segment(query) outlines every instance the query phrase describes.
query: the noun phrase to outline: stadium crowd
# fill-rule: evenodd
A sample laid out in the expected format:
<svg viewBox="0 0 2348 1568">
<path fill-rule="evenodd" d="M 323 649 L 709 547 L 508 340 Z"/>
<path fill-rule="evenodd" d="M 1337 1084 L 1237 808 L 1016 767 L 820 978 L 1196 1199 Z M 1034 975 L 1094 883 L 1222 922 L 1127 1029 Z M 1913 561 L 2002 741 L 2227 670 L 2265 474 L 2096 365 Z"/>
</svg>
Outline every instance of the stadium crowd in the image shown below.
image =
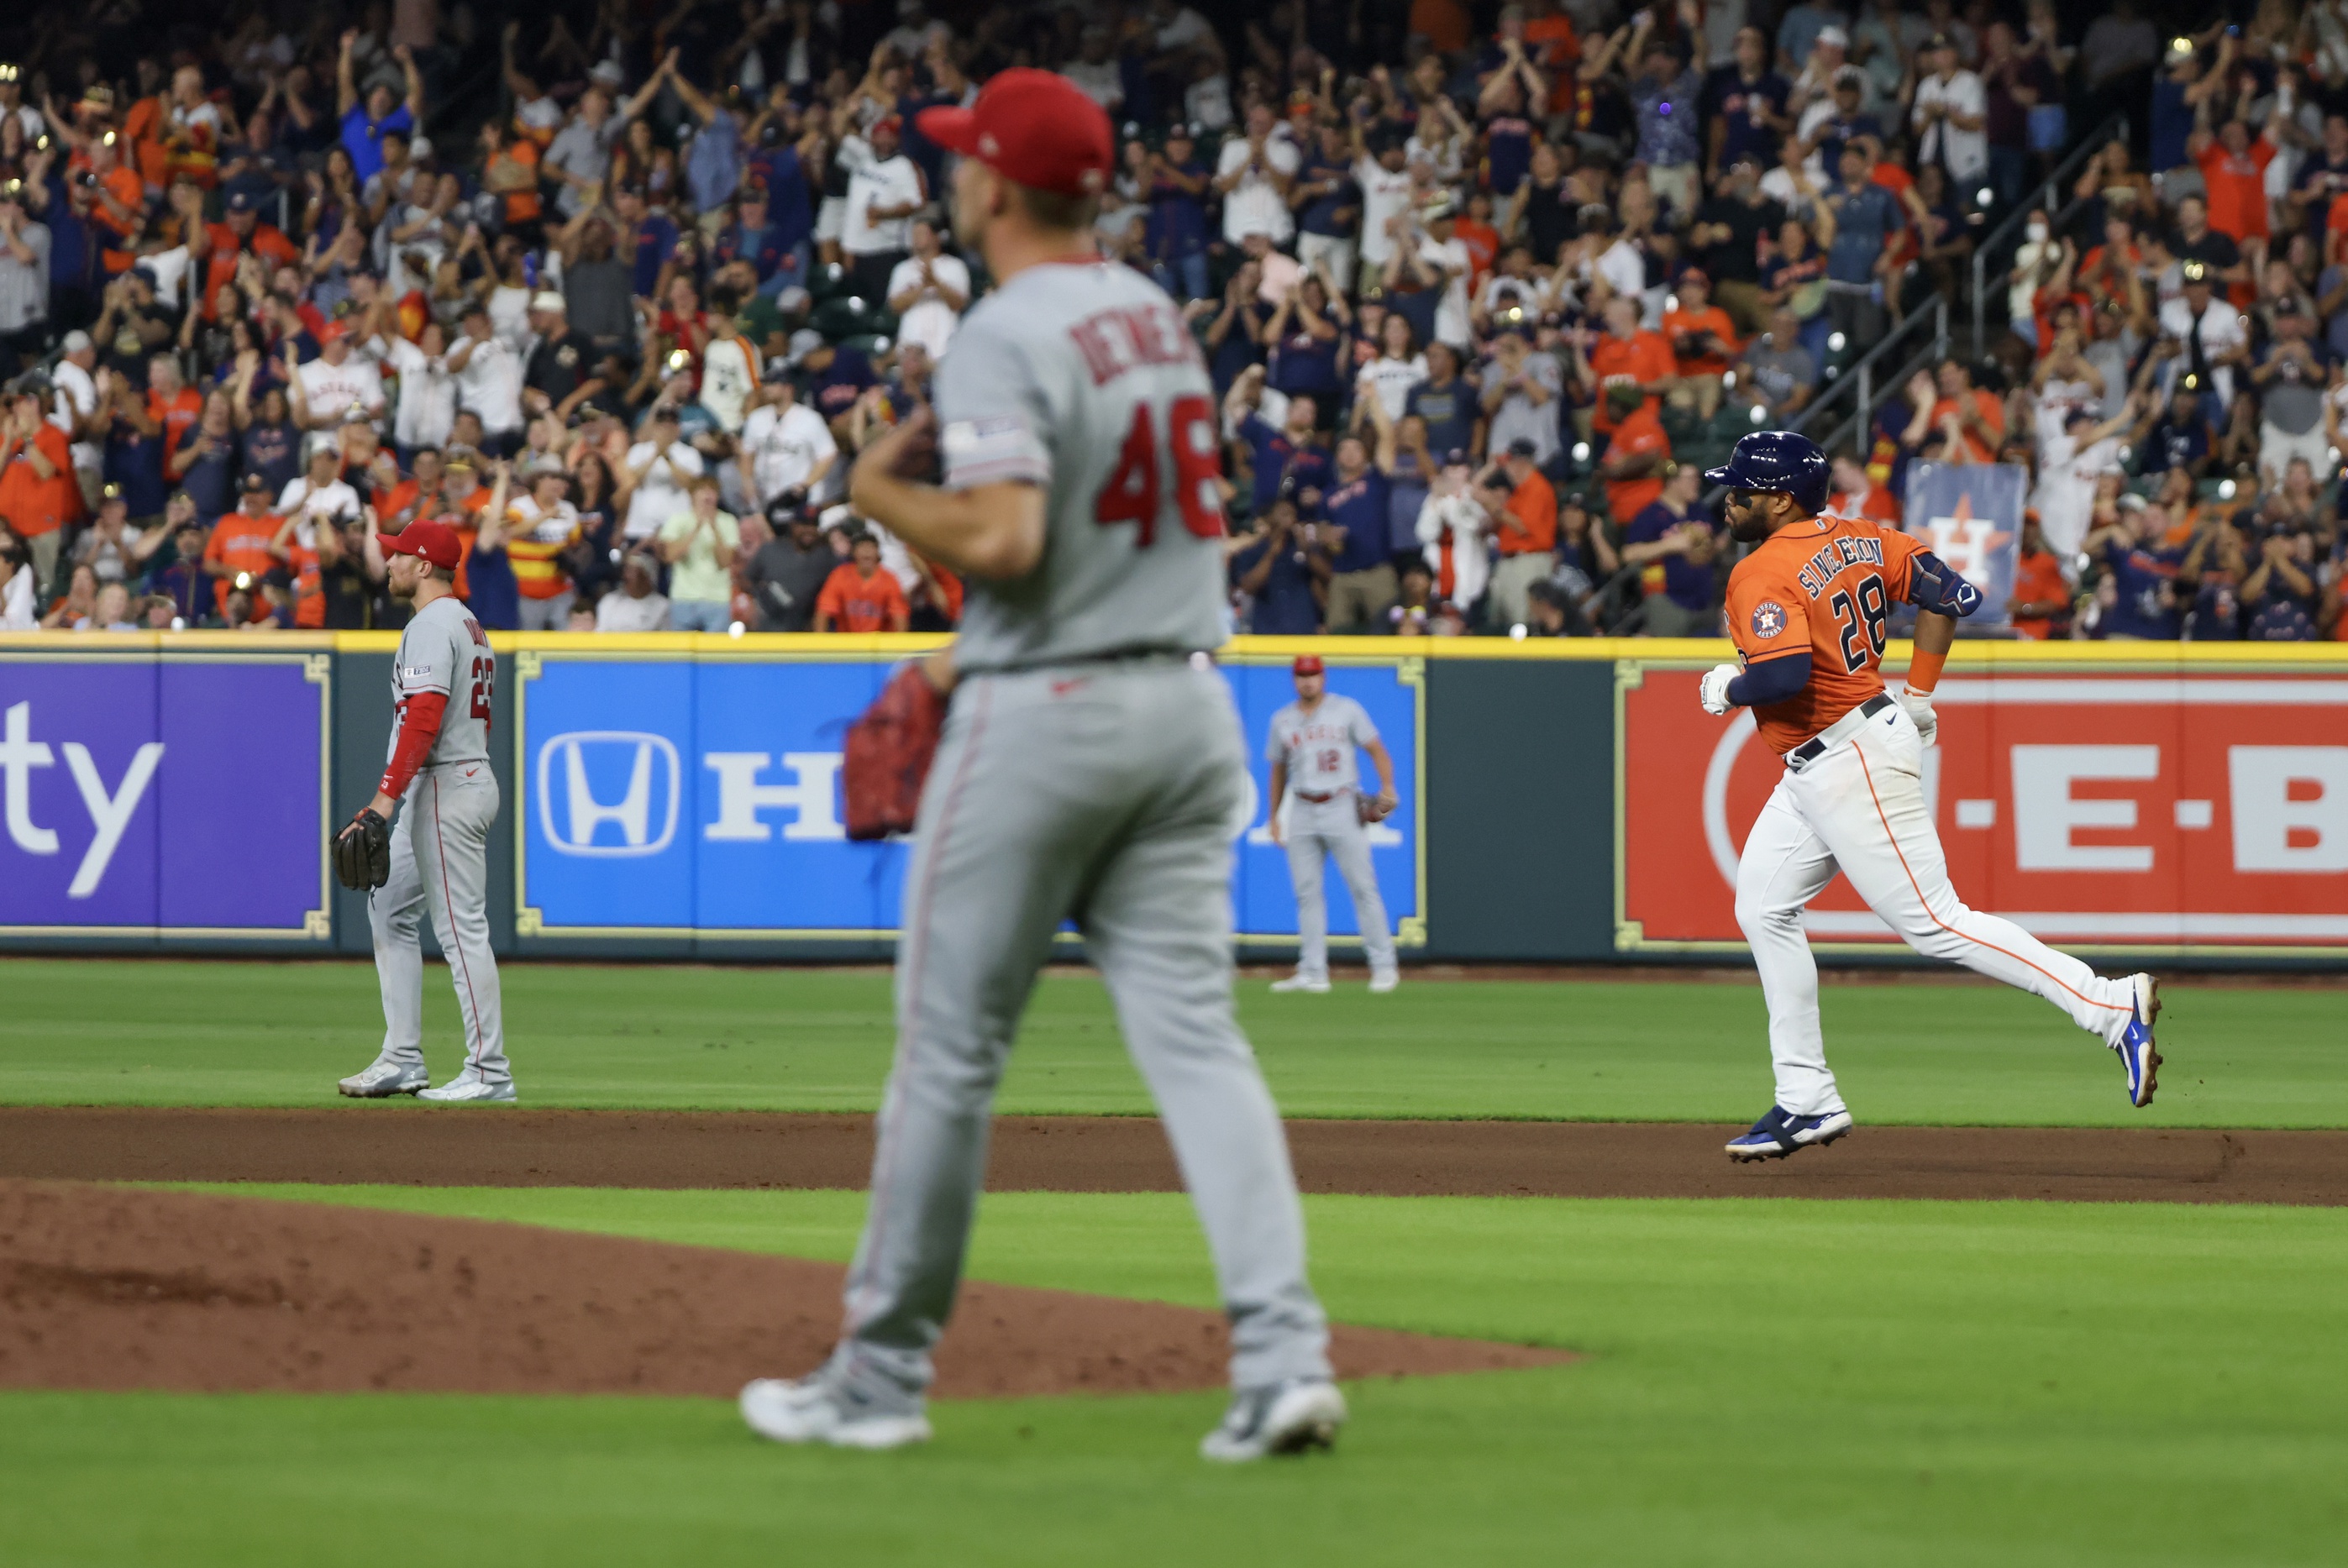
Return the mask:
<svg viewBox="0 0 2348 1568">
<path fill-rule="evenodd" d="M 2348 381 L 2348 0 L 2263 0 L 2173 35 L 2127 0 L 2064 15 L 2048 0 L 1667 0 L 1627 12 L 1616 0 L 1282 0 L 1264 7 L 826 0 L 561 0 L 527 8 L 233 0 L 218 10 L 119 0 L 0 38 L 0 629 L 396 625 L 376 532 L 445 517 L 469 541 L 459 590 L 489 629 L 859 630 L 951 628 L 963 589 L 843 504 L 845 471 L 869 437 L 914 413 L 983 279 L 942 211 L 949 169 L 914 120 L 1012 64 L 1059 69 L 1122 125 L 1121 162 L 1097 225 L 1103 250 L 1181 299 L 1223 404 L 1232 627 L 1264 633 L 1711 634 L 1735 548 L 1706 503 L 1700 474 L 1743 430 L 1791 424 L 1895 323 L 1968 294 L 1975 252 L 2115 111 L 2128 123 L 1992 261 L 1989 338 L 1915 373 L 1836 451 L 1837 507 L 1898 521 L 1906 469 L 1918 460 L 2022 464 L 2031 497 L 2009 610 L 2018 636 L 2204 639 L 2344 636 L 2336 504 Z"/>
</svg>

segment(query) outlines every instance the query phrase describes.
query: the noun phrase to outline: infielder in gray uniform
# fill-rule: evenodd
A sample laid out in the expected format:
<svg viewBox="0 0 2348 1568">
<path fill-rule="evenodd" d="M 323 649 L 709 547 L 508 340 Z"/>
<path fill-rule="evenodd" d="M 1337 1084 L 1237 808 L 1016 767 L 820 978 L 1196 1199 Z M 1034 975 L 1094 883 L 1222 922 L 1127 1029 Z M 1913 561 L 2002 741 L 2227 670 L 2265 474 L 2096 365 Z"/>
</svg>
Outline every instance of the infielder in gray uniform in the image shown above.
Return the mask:
<svg viewBox="0 0 2348 1568">
<path fill-rule="evenodd" d="M 1062 920 L 1074 918 L 1115 1000 L 1130 1053 L 1152 1091 L 1206 1233 L 1231 1327 L 1235 1400 L 1201 1451 L 1235 1460 L 1328 1442 L 1346 1410 L 1330 1378 L 1325 1317 L 1306 1279 L 1303 1223 L 1280 1118 L 1233 1015 L 1229 866 L 1245 807 L 1245 750 L 1227 686 L 1204 652 L 1220 641 L 1222 539 L 1216 414 L 1206 368 L 1174 302 L 1141 274 L 1097 255 L 1091 227 L 1113 160 L 1106 113 L 1057 75 L 1014 68 L 994 77 L 971 108 L 924 110 L 922 133 L 964 156 L 953 179 L 955 231 L 999 284 L 967 314 L 937 373 L 935 405 L 943 487 L 908 479 L 930 430 L 920 415 L 866 451 L 852 475 L 851 503 L 922 553 L 970 577 L 963 630 L 952 655 L 953 704 L 920 806 L 896 974 L 897 1056 L 880 1117 L 868 1223 L 848 1280 L 843 1343 L 812 1377 L 751 1383 L 740 1405 L 753 1429 L 777 1440 L 880 1449 L 924 1440 L 932 1352 L 951 1311 L 986 1157 L 991 1101 L 1034 983 Z"/>
<path fill-rule="evenodd" d="M 453 589 L 462 543 L 446 524 L 421 518 L 397 535 L 379 535 L 395 597 L 414 600 L 415 616 L 403 632 L 392 675 L 396 720 L 385 774 L 369 808 L 389 821 L 396 810 L 388 881 L 369 895 L 369 914 L 386 1030 L 380 1056 L 368 1069 L 338 1083 L 342 1094 L 366 1099 L 408 1093 L 436 1102 L 514 1102 L 516 1093 L 503 1046 L 499 978 L 487 918 L 487 838 L 499 810 L 499 792 L 487 752 L 496 660 L 486 635 Z M 419 921 L 427 908 L 449 966 L 468 1042 L 465 1068 L 448 1084 L 431 1089 L 421 1050 L 422 960 Z"/>
<path fill-rule="evenodd" d="M 1390 992 L 1399 983 L 1395 943 L 1372 864 L 1365 826 L 1391 813 L 1396 803 L 1392 760 L 1366 712 L 1351 698 L 1327 693 L 1325 665 L 1316 655 L 1300 655 L 1291 668 L 1298 700 L 1276 712 L 1271 722 L 1267 749 L 1270 832 L 1285 847 L 1298 908 L 1300 958 L 1296 973 L 1272 985 L 1274 991 L 1329 992 L 1323 863 L 1334 856 L 1350 892 L 1370 963 L 1372 992 Z M 1379 775 L 1380 790 L 1375 797 L 1361 794 L 1356 750 L 1368 750 Z M 1281 814 L 1283 793 L 1294 795 L 1284 828 Z"/>
</svg>

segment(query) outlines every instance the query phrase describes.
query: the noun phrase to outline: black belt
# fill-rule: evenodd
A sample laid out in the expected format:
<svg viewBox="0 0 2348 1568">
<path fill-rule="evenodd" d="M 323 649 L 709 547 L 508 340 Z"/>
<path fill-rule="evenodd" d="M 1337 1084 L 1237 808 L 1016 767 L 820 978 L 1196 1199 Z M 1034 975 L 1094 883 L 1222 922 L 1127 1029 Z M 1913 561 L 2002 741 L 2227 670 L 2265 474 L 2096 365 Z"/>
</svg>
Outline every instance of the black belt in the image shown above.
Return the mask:
<svg viewBox="0 0 2348 1568">
<path fill-rule="evenodd" d="M 1821 734 L 1813 738 L 1787 754 L 1787 762 L 1793 765 L 1806 765 L 1824 753 L 1828 747 Z M 1888 694 L 1879 693 L 1861 705 L 1859 711 L 1865 717 L 1871 717 L 1890 707 L 1893 701 Z"/>
</svg>

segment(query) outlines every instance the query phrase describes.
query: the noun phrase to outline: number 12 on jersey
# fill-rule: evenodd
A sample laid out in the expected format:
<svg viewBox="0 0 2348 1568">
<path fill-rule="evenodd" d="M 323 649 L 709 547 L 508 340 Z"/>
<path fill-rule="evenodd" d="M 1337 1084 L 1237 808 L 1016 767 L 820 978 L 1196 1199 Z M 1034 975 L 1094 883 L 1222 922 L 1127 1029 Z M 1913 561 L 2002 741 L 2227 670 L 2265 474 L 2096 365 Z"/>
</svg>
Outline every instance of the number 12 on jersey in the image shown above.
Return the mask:
<svg viewBox="0 0 2348 1568">
<path fill-rule="evenodd" d="M 1165 450 L 1169 454 L 1175 478 L 1174 496 L 1186 531 L 1203 538 L 1220 538 L 1224 532 L 1216 424 L 1213 409 L 1207 397 L 1193 395 L 1175 398 L 1168 407 Z M 1132 521 L 1138 525 L 1137 548 L 1153 545 L 1160 501 L 1160 444 L 1150 404 L 1138 402 L 1117 464 L 1097 499 L 1095 521 L 1104 526 Z"/>
</svg>

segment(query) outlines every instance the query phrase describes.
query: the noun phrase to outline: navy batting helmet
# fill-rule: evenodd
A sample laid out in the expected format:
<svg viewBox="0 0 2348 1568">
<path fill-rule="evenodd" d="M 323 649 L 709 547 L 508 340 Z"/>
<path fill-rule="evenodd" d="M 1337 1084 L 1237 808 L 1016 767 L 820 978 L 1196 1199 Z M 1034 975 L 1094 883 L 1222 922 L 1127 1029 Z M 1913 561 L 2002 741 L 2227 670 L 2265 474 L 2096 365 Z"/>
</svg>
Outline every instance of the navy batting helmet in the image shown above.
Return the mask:
<svg viewBox="0 0 2348 1568">
<path fill-rule="evenodd" d="M 1726 466 L 1706 470 L 1704 479 L 1713 485 L 1755 491 L 1787 492 L 1805 511 L 1816 513 L 1825 508 L 1831 488 L 1831 472 L 1827 456 L 1814 441 L 1790 431 L 1757 431 L 1740 437 Z"/>
</svg>

